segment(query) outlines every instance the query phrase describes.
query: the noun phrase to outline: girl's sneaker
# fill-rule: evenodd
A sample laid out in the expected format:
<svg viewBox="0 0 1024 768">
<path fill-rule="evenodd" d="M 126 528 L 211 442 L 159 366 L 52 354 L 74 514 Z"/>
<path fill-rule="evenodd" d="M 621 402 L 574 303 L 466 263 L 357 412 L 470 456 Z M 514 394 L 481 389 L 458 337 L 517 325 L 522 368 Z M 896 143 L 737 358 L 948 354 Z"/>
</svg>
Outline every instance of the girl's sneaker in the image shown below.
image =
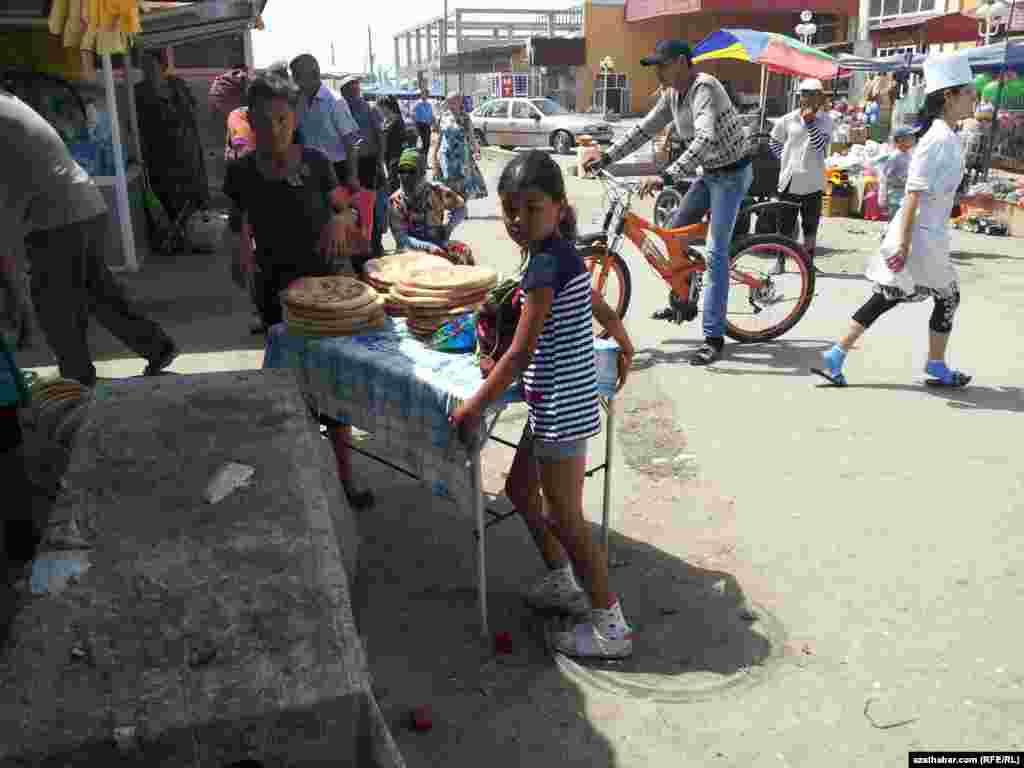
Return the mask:
<svg viewBox="0 0 1024 768">
<path fill-rule="evenodd" d="M 576 658 L 623 659 L 632 655 L 632 630 L 626 625 L 621 632 L 600 632 L 593 619 L 575 623 L 565 622 L 560 626 L 553 627 L 549 633 L 549 640 L 553 649 L 557 652 Z"/>
<path fill-rule="evenodd" d="M 552 612 L 585 615 L 590 611 L 590 603 L 588 595 L 570 578 L 566 578 L 560 571 L 551 571 L 532 587 L 528 591 L 524 596 L 525 602 L 533 609 L 543 612 Z"/>
</svg>

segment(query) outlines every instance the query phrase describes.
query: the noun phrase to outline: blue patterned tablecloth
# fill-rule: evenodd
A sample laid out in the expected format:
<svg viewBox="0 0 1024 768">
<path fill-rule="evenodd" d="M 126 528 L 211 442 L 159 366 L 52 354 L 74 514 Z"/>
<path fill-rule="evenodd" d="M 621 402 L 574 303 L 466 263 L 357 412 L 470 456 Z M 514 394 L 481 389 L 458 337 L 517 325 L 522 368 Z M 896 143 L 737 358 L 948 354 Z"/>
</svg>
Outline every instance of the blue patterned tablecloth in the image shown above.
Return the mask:
<svg viewBox="0 0 1024 768">
<path fill-rule="evenodd" d="M 471 487 L 466 469 L 470 456 L 448 424 L 448 414 L 458 403 L 471 397 L 483 382 L 475 355 L 434 351 L 411 335 L 402 319 L 389 319 L 387 328 L 357 336 L 312 338 L 289 334 L 284 323 L 270 328 L 263 368 L 294 368 L 301 388 L 311 408 L 321 414 L 371 433 L 387 459 L 416 473 L 436 495 L 454 500 L 458 504 L 471 504 Z M 613 397 L 617 373 L 617 346 L 614 341 L 594 339 L 600 392 L 603 397 Z M 514 385 L 491 410 L 497 411 L 512 403 L 523 401 L 520 386 Z"/>
</svg>

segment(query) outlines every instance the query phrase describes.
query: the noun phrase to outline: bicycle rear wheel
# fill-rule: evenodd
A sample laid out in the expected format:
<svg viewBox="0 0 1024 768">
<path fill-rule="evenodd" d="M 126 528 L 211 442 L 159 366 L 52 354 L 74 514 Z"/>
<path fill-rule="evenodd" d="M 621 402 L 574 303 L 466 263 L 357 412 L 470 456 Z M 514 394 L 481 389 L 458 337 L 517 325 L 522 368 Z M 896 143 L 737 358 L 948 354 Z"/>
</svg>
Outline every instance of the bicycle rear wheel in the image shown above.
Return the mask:
<svg viewBox="0 0 1024 768">
<path fill-rule="evenodd" d="M 726 310 L 726 335 L 739 342 L 755 342 L 775 339 L 792 329 L 806 313 L 814 296 L 815 278 L 814 271 L 804 251 L 796 241 L 780 235 L 765 234 L 741 239 L 733 245 L 730 260 L 730 284 L 729 299 Z"/>
<path fill-rule="evenodd" d="M 593 289 L 604 299 L 620 318 L 624 318 L 629 306 L 631 295 L 631 276 L 627 264 L 619 254 L 607 252 L 607 243 L 601 241 L 584 245 L 578 245 L 577 249 L 591 275 Z M 608 334 L 595 319 L 594 324 L 594 335 L 605 339 Z"/>
</svg>

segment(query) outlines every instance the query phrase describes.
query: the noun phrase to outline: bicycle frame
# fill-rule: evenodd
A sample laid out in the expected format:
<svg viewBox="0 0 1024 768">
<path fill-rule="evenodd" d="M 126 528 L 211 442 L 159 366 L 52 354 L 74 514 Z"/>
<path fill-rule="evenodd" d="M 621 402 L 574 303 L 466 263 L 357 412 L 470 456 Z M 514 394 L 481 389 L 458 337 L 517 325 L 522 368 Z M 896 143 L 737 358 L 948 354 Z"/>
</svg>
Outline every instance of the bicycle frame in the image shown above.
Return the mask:
<svg viewBox="0 0 1024 768">
<path fill-rule="evenodd" d="M 706 271 L 706 264 L 702 256 L 689 247 L 689 243 L 705 238 L 708 232 L 708 222 L 702 222 L 684 227 L 667 229 L 658 227 L 631 211 L 632 200 L 638 189 L 635 185 L 620 182 L 604 170 L 600 173 L 607 180 L 611 204 L 605 218 L 604 230 L 608 239 L 607 254 L 618 253 L 624 236 L 636 246 L 652 269 L 668 284 L 676 296 L 688 297 L 692 274 Z M 764 288 L 765 279 L 733 270 L 732 279 L 756 289 Z M 597 279 L 596 288 L 599 294 L 603 292 L 609 269 L 609 263 L 605 262 Z M 664 260 L 657 245 L 657 240 L 663 244 L 668 258 Z M 652 243 L 651 234 L 657 239 Z"/>
</svg>

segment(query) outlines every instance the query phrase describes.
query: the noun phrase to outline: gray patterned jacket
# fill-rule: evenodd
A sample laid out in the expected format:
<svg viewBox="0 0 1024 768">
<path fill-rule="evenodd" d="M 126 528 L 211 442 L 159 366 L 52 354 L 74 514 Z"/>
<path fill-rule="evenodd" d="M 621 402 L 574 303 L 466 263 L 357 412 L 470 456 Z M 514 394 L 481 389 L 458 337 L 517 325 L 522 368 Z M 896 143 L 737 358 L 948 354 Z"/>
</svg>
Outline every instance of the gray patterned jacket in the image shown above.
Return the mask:
<svg viewBox="0 0 1024 768">
<path fill-rule="evenodd" d="M 739 115 L 721 83 L 715 77 L 701 72 L 683 95 L 671 88 L 664 89 L 658 102 L 641 123 L 633 128 L 606 152 L 609 163 L 617 162 L 653 139 L 665 126 L 674 121 L 678 136 L 688 145 L 680 157 L 664 171 L 669 176 L 693 174 L 699 166 L 710 172 L 735 164 L 748 154 L 748 142 Z"/>
</svg>

